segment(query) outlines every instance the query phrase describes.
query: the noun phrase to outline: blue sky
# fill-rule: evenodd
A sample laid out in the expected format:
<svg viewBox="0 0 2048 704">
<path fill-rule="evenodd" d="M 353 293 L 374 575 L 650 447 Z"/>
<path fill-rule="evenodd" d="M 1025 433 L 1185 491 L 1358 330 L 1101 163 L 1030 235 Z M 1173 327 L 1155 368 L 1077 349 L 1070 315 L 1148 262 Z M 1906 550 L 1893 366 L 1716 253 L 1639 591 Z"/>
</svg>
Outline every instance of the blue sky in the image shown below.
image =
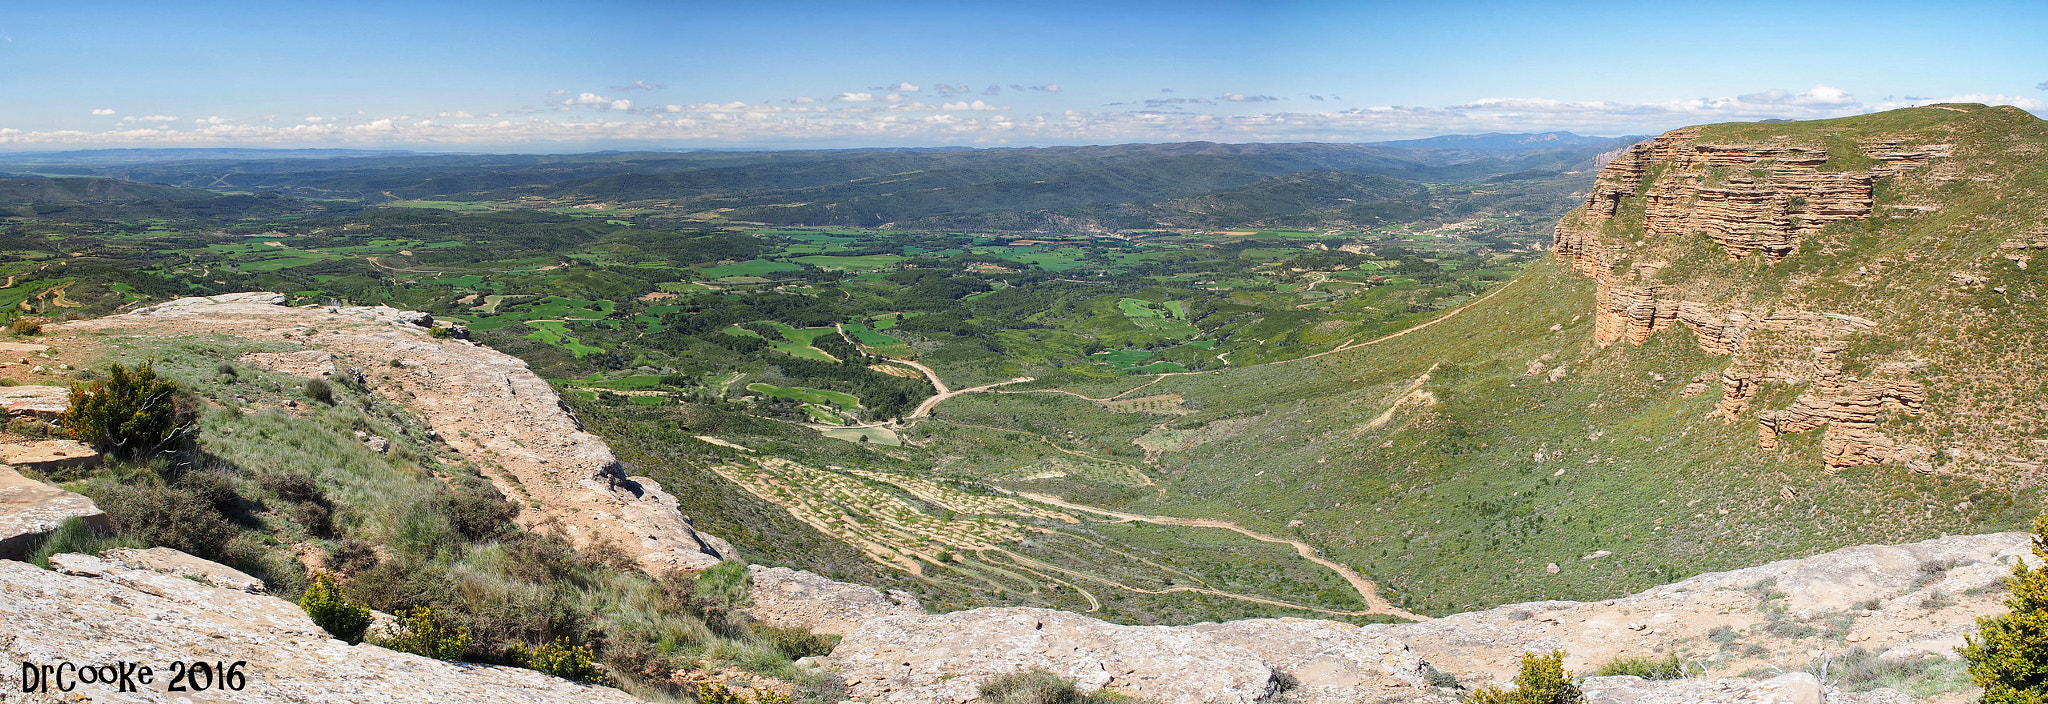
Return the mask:
<svg viewBox="0 0 2048 704">
<path fill-rule="evenodd" d="M 1764 2 L 1685 3 L 1301 2 L 719 2 L 219 2 L 34 3 L 0 12 L 0 150 L 117 146 L 325 146 L 537 151 L 630 147 L 992 146 L 1179 141 L 1367 141 L 1451 133 L 1569 130 L 1587 134 L 1652 133 L 1687 124 L 1741 119 L 1830 117 L 1940 100 L 2006 103 L 2048 115 L 2048 3 Z"/>
</svg>

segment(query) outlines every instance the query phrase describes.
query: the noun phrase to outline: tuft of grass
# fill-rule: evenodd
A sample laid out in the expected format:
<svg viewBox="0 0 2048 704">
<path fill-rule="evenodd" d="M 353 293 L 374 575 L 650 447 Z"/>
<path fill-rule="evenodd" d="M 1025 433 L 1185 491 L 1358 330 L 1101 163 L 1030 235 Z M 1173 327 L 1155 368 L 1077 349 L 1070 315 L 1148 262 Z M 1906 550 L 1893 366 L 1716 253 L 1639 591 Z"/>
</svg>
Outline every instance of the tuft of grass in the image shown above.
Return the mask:
<svg viewBox="0 0 2048 704">
<path fill-rule="evenodd" d="M 1662 659 L 1649 656 L 1626 656 L 1612 660 L 1600 666 L 1593 674 L 1597 676 L 1634 676 L 1649 680 L 1660 680 L 1681 679 L 1689 675 L 1685 666 L 1674 653 Z"/>
<path fill-rule="evenodd" d="M 45 569 L 50 569 L 48 559 L 51 555 L 72 553 L 94 555 L 109 549 L 146 547 L 144 543 L 136 539 L 122 537 L 94 526 L 77 517 L 70 517 L 63 521 L 30 552 L 29 562 Z"/>
</svg>

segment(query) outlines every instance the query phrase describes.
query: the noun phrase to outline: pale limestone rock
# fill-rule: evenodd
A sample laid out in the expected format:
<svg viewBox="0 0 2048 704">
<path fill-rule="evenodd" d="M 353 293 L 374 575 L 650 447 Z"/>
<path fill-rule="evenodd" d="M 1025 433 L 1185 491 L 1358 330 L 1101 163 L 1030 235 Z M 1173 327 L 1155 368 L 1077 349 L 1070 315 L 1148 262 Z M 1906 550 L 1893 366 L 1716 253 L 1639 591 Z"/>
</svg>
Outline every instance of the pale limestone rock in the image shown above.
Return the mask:
<svg viewBox="0 0 2048 704">
<path fill-rule="evenodd" d="M 624 704 L 640 701 L 614 689 L 573 683 L 529 670 L 478 664 L 439 661 L 368 645 L 351 646 L 331 638 L 294 604 L 273 597 L 214 587 L 180 576 L 127 568 L 119 562 L 82 555 L 61 555 L 51 560 L 73 574 L 42 570 L 21 562 L 0 561 L 0 659 L 10 663 L 80 663 L 143 662 L 157 669 L 154 683 L 140 692 L 123 693 L 104 685 L 82 684 L 73 692 L 99 702 L 225 701 L 256 703 L 508 702 L 542 704 L 569 702 Z M 173 661 L 245 662 L 246 685 L 242 691 L 170 694 L 168 665 Z M 173 562 L 189 565 L 201 561 L 186 556 Z M 9 677 L 8 685 L 18 687 L 18 675 Z"/>
<path fill-rule="evenodd" d="M 46 420 L 55 420 L 58 415 L 69 408 L 69 387 L 26 385 L 0 388 L 0 408 L 4 408 L 7 416 L 40 418 Z"/>
<path fill-rule="evenodd" d="M 1820 683 L 1812 674 L 1796 672 L 1764 680 L 1732 678 L 1708 678 L 1649 681 L 1631 676 L 1586 678 L 1582 686 L 1588 704 L 1823 704 L 1828 698 Z"/>
<path fill-rule="evenodd" d="M 749 570 L 753 585 L 750 592 L 751 604 L 743 610 L 762 621 L 785 627 L 805 627 L 815 632 L 842 635 L 848 634 L 867 621 L 887 616 L 926 614 L 914 596 L 897 589 L 885 594 L 871 587 L 834 581 L 814 573 L 787 568 L 750 565 Z"/>
<path fill-rule="evenodd" d="M 0 445 L 0 464 L 41 472 L 67 468 L 90 466 L 99 463 L 100 453 L 75 440 L 57 439 L 33 441 Z"/>
<path fill-rule="evenodd" d="M 19 559 L 26 557 L 40 541 L 68 518 L 79 518 L 96 527 L 106 528 L 108 524 L 106 515 L 87 497 L 24 477 L 11 467 L 0 465 L 0 558 Z"/>
<path fill-rule="evenodd" d="M 1215 636 L 1184 628 L 1116 625 L 1073 613 L 1031 608 L 997 607 L 926 616 L 893 616 L 869 621 L 843 639 L 829 660 L 839 666 L 852 696 L 901 704 L 929 704 L 972 701 L 979 685 L 1001 675 L 1038 668 L 1075 681 L 1085 691 L 1102 689 L 1168 704 L 1250 704 L 1270 695 L 1276 687 L 1271 668 L 1250 650 Z"/>
<path fill-rule="evenodd" d="M 385 306 L 286 308 L 282 293 L 245 293 L 180 299 L 113 316 L 54 325 L 53 330 L 74 331 L 214 334 L 306 347 L 298 351 L 250 354 L 242 361 L 265 368 L 313 378 L 346 369 L 383 368 L 394 358 L 405 359 L 404 367 L 374 379 L 358 378 L 392 401 L 407 406 L 430 426 L 430 430 L 485 473 L 508 499 L 522 505 L 517 521 L 530 529 L 550 521 L 580 548 L 607 541 L 625 550 L 644 570 L 657 574 L 674 569 L 703 569 L 735 554 L 730 545 L 695 530 L 677 510 L 675 502 L 650 481 L 631 480 L 603 440 L 583 430 L 551 386 L 517 358 L 466 341 L 433 339 L 407 312 Z"/>
<path fill-rule="evenodd" d="M 170 548 L 156 547 L 147 549 L 113 549 L 101 553 L 100 560 L 131 570 L 143 570 L 193 579 L 215 587 L 259 594 L 268 593 L 265 584 L 259 579 L 224 565 L 194 557 Z M 52 557 L 53 568 L 58 565 L 58 558 L 73 558 L 84 557 L 79 555 L 65 555 Z"/>
</svg>

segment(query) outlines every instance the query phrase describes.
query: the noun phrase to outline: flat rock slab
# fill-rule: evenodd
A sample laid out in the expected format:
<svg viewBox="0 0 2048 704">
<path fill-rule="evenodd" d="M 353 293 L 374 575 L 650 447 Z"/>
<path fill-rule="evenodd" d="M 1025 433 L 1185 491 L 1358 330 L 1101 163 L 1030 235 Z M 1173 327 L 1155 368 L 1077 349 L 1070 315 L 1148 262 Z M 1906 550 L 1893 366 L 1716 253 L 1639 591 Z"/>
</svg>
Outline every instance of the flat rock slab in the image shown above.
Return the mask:
<svg viewBox="0 0 2048 704">
<path fill-rule="evenodd" d="M 184 577 L 128 568 L 122 562 L 83 555 L 52 556 L 53 572 L 20 562 L 0 561 L 0 635 L 0 658 L 9 663 L 86 663 L 141 662 L 156 669 L 155 681 L 138 692 L 124 693 L 104 684 L 80 684 L 72 693 L 99 702 L 225 701 L 261 703 L 508 702 L 538 704 L 560 702 L 623 704 L 640 701 L 611 688 L 577 684 L 530 670 L 478 664 L 439 661 L 369 645 L 351 646 L 330 637 L 293 604 L 273 597 L 210 586 Z M 244 689 L 173 695 L 167 691 L 172 661 L 246 662 Z M 3 675 L 9 688 L 19 687 L 18 669 Z M 204 562 L 187 556 L 175 563 Z"/>
<path fill-rule="evenodd" d="M 100 528 L 108 527 L 106 515 L 87 497 L 24 477 L 11 467 L 0 465 L 0 559 L 24 559 L 46 535 L 53 531 L 66 519 L 76 517 Z"/>
<path fill-rule="evenodd" d="M 13 386 L 0 388 L 0 408 L 4 408 L 8 416 L 22 416 L 53 420 L 70 406 L 69 388 L 61 386 Z"/>
<path fill-rule="evenodd" d="M 219 588 L 230 589 L 255 594 L 267 593 L 266 585 L 259 579 L 224 565 L 195 557 L 170 548 L 156 547 L 145 549 L 114 549 L 100 553 L 100 559 L 128 570 L 142 570 L 190 579 Z"/>
<path fill-rule="evenodd" d="M 1208 623 L 1179 627 L 1183 630 L 1205 634 L 1252 652 L 1272 669 L 1292 676 L 1298 684 L 1288 692 L 1289 702 L 1356 702 L 1361 691 L 1376 691 L 1390 697 L 1406 688 L 1421 688 L 1425 683 L 1423 661 L 1402 642 L 1387 635 L 1342 622 L 1294 618 L 1236 620 L 1218 624 Z"/>
<path fill-rule="evenodd" d="M 926 616 L 891 616 L 867 622 L 842 640 L 828 661 L 839 666 L 852 698 L 903 704 L 931 704 L 974 700 L 979 686 L 1001 675 L 1040 668 L 1076 682 L 1085 691 L 1102 689 L 1165 704 L 1251 704 L 1271 695 L 1277 687 L 1272 669 L 1254 652 L 1209 633 L 1164 626 L 1122 626 L 1071 613 L 1033 608 L 995 607 Z"/>
<path fill-rule="evenodd" d="M 0 464 L 10 465 L 20 469 L 44 471 L 97 464 L 101 458 L 100 453 L 74 440 L 43 440 L 11 444 L 0 444 Z"/>
<path fill-rule="evenodd" d="M 924 615 L 925 611 L 914 596 L 897 589 L 885 594 L 871 587 L 835 581 L 810 572 L 781 567 L 751 565 L 749 569 L 753 587 L 750 593 L 752 604 L 744 610 L 758 619 L 779 626 L 808 628 L 814 632 L 841 635 L 848 634 L 867 621 L 887 616 L 906 615 Z"/>
</svg>

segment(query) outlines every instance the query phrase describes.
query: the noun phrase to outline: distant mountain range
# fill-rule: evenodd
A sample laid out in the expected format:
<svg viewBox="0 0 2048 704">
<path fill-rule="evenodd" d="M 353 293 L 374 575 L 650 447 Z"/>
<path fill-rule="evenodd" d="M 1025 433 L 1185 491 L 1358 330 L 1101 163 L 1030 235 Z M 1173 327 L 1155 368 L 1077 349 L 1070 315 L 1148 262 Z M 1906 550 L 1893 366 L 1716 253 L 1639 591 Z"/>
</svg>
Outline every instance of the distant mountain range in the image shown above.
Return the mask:
<svg viewBox="0 0 2048 704">
<path fill-rule="evenodd" d="M 1360 146 L 1403 149 L 1441 149 L 1479 151 L 1495 151 L 1519 153 L 1541 150 L 1561 149 L 1593 145 L 1606 145 L 1618 142 L 1631 143 L 1648 138 L 1646 136 L 1603 137 L 1583 136 L 1568 132 L 1546 132 L 1542 133 L 1492 133 L 1465 135 L 1448 135 L 1416 139 L 1364 143 Z"/>
</svg>

